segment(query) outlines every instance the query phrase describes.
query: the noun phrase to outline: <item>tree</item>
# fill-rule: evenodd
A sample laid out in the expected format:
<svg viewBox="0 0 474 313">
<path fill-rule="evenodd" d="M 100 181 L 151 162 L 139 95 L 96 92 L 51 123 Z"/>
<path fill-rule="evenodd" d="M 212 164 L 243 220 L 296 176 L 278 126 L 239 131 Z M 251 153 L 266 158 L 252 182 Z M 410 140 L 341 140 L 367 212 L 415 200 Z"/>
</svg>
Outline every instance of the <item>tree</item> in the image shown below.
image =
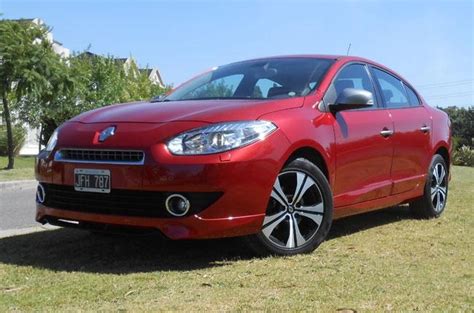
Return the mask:
<svg viewBox="0 0 474 313">
<path fill-rule="evenodd" d="M 168 90 L 153 84 L 148 78 L 147 71 L 140 71 L 136 64 L 132 64 L 131 69 L 125 71 L 123 65 L 111 56 L 100 56 L 87 52 L 76 54 L 67 59 L 63 59 L 52 50 L 51 42 L 47 40 L 48 27 L 25 21 L 0 21 L 0 95 L 3 105 L 3 113 L 7 127 L 8 147 L 8 170 L 14 167 L 12 128 L 13 119 L 23 121 L 34 127 L 41 127 L 40 144 L 45 144 L 56 127 L 74 116 L 86 111 L 111 104 L 139 100 L 149 99 Z"/>
<path fill-rule="evenodd" d="M 186 98 L 192 99 L 197 98 L 221 98 L 232 97 L 234 92 L 232 86 L 226 83 L 225 79 L 219 79 L 210 82 L 198 88 L 193 90 L 188 94 L 187 93 Z"/>
<path fill-rule="evenodd" d="M 54 130 L 64 122 L 73 117 L 83 112 L 108 105 L 139 100 L 149 99 L 164 92 L 166 90 L 151 83 L 146 74 L 140 72 L 134 63 L 126 73 L 122 63 L 118 62 L 114 57 L 97 55 L 87 52 L 75 53 L 67 62 L 67 69 L 59 76 L 60 80 L 54 84 L 62 87 L 54 91 L 50 90 L 47 97 L 38 97 L 38 95 L 27 95 L 23 98 L 19 116 L 22 120 L 35 127 L 41 127 L 41 143 L 45 144 Z"/>
<path fill-rule="evenodd" d="M 474 107 L 472 106 L 467 108 L 453 107 L 443 108 L 439 108 L 444 111 L 449 115 L 451 122 L 452 135 L 455 140 L 456 146 L 460 147 L 464 145 L 468 146 L 472 148 L 474 145 L 473 138 L 474 140 Z"/>
<path fill-rule="evenodd" d="M 135 62 L 132 63 L 125 78 L 125 89 L 128 97 L 128 101 L 134 101 L 146 99 L 162 94 L 165 90 L 158 85 L 154 84 L 150 81 L 148 76 L 149 72 L 148 68 L 144 69 L 139 69 Z"/>
<path fill-rule="evenodd" d="M 14 160 L 12 124 L 12 109 L 22 111 L 21 106 L 24 102 L 25 97 L 44 98 L 52 97 L 66 84 L 63 75 L 64 65 L 57 54 L 52 50 L 51 42 L 46 37 L 48 27 L 25 21 L 0 21 L 0 95 L 3 105 L 3 110 L 7 131 L 8 161 L 7 169 L 12 169 L 14 165 Z M 31 111 L 32 116 L 37 111 Z"/>
</svg>

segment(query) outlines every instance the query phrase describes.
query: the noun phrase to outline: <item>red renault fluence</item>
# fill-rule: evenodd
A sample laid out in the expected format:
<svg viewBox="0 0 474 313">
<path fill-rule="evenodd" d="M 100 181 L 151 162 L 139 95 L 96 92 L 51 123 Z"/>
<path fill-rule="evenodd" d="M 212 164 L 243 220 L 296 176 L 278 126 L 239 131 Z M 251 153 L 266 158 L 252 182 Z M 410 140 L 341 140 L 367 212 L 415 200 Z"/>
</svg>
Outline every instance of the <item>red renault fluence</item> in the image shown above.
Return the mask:
<svg viewBox="0 0 474 313">
<path fill-rule="evenodd" d="M 113 105 L 84 113 L 64 123 L 53 134 L 45 150 L 39 154 L 36 166 L 36 177 L 39 182 L 36 198 L 38 223 L 87 228 L 131 227 L 158 230 L 170 239 L 192 239 L 245 236 L 250 246 L 263 253 L 287 255 L 312 251 L 324 240 L 334 219 L 404 203 L 418 216 L 425 218 L 439 217 L 447 202 L 451 150 L 450 123 L 447 114 L 429 106 L 406 80 L 382 65 L 358 57 L 310 55 L 265 58 L 240 62 L 218 67 L 185 83 L 166 96 L 146 102 Z"/>
</svg>

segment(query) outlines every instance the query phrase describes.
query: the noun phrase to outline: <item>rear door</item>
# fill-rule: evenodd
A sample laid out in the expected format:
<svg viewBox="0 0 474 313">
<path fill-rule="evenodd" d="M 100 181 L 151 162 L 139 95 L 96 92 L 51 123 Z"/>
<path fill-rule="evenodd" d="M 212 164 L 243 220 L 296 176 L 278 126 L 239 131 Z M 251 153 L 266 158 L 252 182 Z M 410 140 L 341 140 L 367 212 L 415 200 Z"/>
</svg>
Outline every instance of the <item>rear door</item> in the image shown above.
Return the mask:
<svg viewBox="0 0 474 313">
<path fill-rule="evenodd" d="M 429 114 L 421 104 L 414 90 L 396 76 L 381 69 L 371 67 L 372 71 L 383 99 L 384 105 L 390 113 L 394 122 L 394 131 L 393 138 L 394 152 L 391 173 L 393 184 L 392 194 L 396 194 L 412 190 L 416 188 L 423 188 L 430 159 L 430 144 L 431 120 Z"/>
<path fill-rule="evenodd" d="M 375 93 L 374 85 L 366 64 L 354 63 L 345 66 L 337 75 L 325 95 L 324 100 L 325 104 L 335 103 L 338 94 L 346 88 L 353 88 L 362 89 L 372 92 L 374 96 L 374 107 L 367 109 L 357 109 L 338 112 L 334 116 L 334 125 L 336 148 L 336 170 L 335 181 L 333 190 L 335 203 L 335 207 L 339 207 L 384 197 L 390 195 L 392 182 L 391 183 L 390 170 L 392 161 L 393 147 L 391 135 L 393 128 L 392 120 L 388 112 L 381 107 Z"/>
</svg>

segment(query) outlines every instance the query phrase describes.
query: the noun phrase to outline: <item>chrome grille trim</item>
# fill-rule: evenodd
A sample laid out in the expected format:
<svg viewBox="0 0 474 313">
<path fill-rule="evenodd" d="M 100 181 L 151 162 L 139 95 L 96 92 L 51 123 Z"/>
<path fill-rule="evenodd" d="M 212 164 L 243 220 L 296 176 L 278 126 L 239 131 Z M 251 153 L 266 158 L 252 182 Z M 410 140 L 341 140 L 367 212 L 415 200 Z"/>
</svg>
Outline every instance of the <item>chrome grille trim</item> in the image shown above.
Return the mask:
<svg viewBox="0 0 474 313">
<path fill-rule="evenodd" d="M 58 162 L 78 163 L 87 164 L 107 164 L 130 165 L 143 165 L 145 160 L 145 152 L 138 150 L 125 150 L 103 149 L 86 149 L 64 148 L 59 150 L 55 153 L 54 160 Z"/>
</svg>

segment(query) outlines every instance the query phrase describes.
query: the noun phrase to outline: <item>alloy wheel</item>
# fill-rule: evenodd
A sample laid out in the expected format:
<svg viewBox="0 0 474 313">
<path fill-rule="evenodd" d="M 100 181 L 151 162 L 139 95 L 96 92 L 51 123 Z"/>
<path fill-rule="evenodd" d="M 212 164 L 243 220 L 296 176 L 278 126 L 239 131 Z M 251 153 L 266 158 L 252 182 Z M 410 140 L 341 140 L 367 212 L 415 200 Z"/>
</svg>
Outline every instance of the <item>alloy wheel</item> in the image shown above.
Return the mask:
<svg viewBox="0 0 474 313">
<path fill-rule="evenodd" d="M 267 239 L 274 245 L 280 248 L 289 249 L 294 249 L 302 246 L 312 239 L 317 232 L 323 220 L 325 209 L 324 203 L 321 191 L 313 178 L 304 171 L 286 171 L 279 174 L 274 184 L 264 220 L 262 228 L 262 232 Z"/>
<path fill-rule="evenodd" d="M 434 210 L 439 213 L 443 210 L 446 202 L 447 194 L 447 178 L 446 171 L 444 167 L 441 163 L 437 163 L 434 167 L 432 172 L 431 187 L 431 199 Z"/>
</svg>

